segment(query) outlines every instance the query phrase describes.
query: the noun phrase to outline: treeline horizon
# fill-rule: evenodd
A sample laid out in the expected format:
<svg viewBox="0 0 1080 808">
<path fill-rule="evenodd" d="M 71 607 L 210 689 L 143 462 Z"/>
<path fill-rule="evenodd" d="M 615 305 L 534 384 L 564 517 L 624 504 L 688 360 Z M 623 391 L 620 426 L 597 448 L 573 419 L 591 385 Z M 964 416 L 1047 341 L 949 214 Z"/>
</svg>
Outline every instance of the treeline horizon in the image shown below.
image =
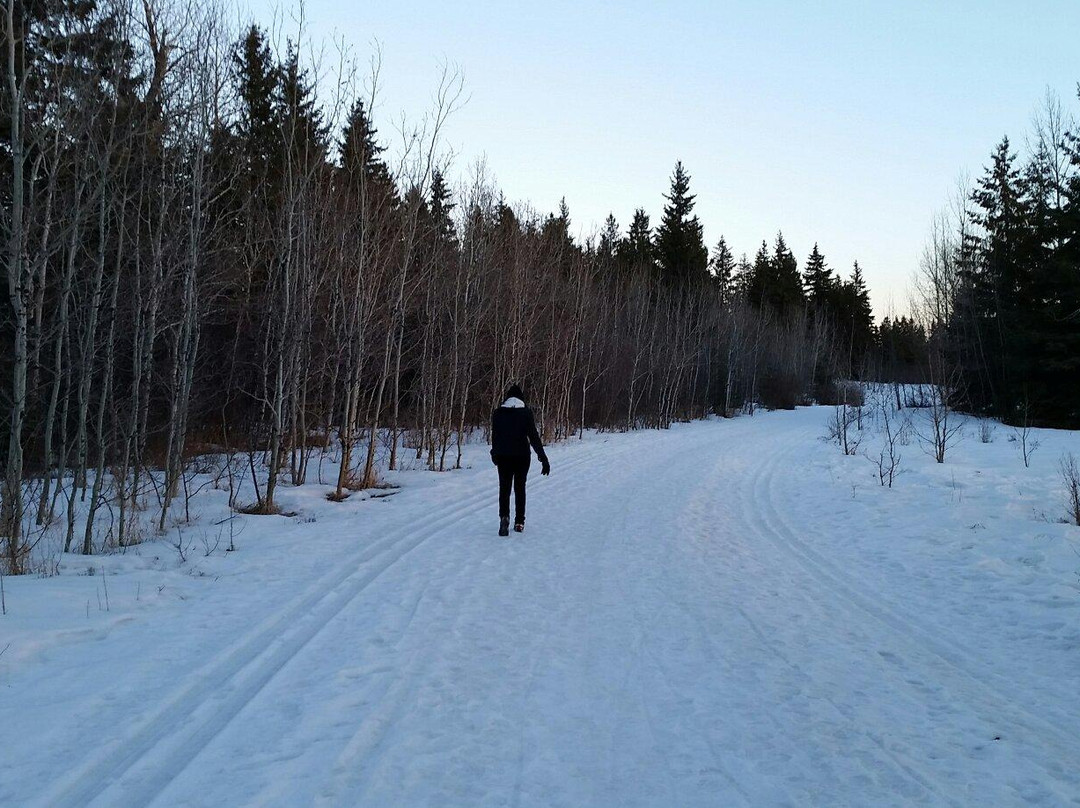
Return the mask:
<svg viewBox="0 0 1080 808">
<path fill-rule="evenodd" d="M 406 452 L 434 471 L 460 466 L 462 443 L 487 420 L 509 382 L 525 386 L 548 441 L 563 439 L 586 429 L 664 428 L 676 420 L 830 399 L 836 378 L 921 379 L 926 335 L 906 317 L 875 326 L 860 268 L 840 278 L 815 245 L 803 270 L 782 236 L 738 261 L 722 239 L 710 255 L 703 241 L 687 170 L 676 164 L 663 216 L 655 228 L 640 208 L 624 234 L 612 218 L 597 238 L 576 243 L 567 209 L 542 215 L 523 205 L 510 207 L 479 165 L 457 189 L 448 187 L 441 131 L 461 95 L 460 77 L 444 73 L 431 112 L 401 133 L 402 153 L 391 166 L 371 113 L 372 99 L 343 67 L 332 97 L 323 97 L 299 41 L 275 49 L 258 25 L 234 30 L 220 7 L 158 0 L 44 0 L 5 6 L 2 163 L 3 252 L 9 291 L 0 324 L 2 388 L 3 558 L 9 572 L 24 571 L 35 541 L 50 528 L 64 531 L 64 549 L 89 552 L 139 541 L 150 517 L 159 532 L 181 518 L 199 455 L 246 456 L 256 500 L 229 504 L 252 513 L 276 513 L 279 483 L 304 484 L 312 457 L 342 457 L 331 497 L 379 484 L 380 470 L 400 468 Z"/>
</svg>

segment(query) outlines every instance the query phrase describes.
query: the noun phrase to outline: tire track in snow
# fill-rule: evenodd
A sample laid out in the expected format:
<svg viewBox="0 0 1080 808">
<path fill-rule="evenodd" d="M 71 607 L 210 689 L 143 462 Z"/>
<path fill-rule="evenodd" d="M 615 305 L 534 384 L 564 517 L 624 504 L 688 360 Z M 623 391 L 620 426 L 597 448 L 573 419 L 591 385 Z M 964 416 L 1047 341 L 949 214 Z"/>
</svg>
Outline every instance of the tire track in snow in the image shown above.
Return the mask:
<svg viewBox="0 0 1080 808">
<path fill-rule="evenodd" d="M 755 499 L 762 508 L 763 524 L 768 527 L 760 533 L 790 557 L 826 591 L 840 597 L 887 629 L 907 647 L 912 658 L 934 657 L 940 663 L 935 667 L 940 671 L 943 666 L 962 678 L 983 696 L 984 704 L 967 704 L 981 712 L 987 711 L 986 700 L 994 705 L 992 714 L 981 717 L 987 726 L 1007 724 L 1014 728 L 1025 728 L 1036 738 L 1053 747 L 1063 760 L 1076 759 L 1080 754 L 1080 742 L 1064 735 L 1052 724 L 1013 700 L 988 681 L 972 672 L 968 665 L 979 665 L 973 656 L 951 640 L 952 648 L 943 647 L 930 630 L 921 626 L 918 621 L 883 603 L 879 595 L 865 592 L 844 573 L 797 537 L 794 530 L 785 520 L 775 501 L 777 468 L 795 454 L 805 434 L 795 430 L 786 440 L 787 447 L 775 453 L 770 461 L 760 467 L 754 478 Z M 1060 782 L 1044 762 L 1032 759 L 1034 763 Z"/>
<path fill-rule="evenodd" d="M 58 807 L 90 805 L 112 788 L 121 789 L 116 798 L 135 805 L 146 805 L 185 770 L 188 765 L 276 675 L 377 577 L 429 538 L 468 517 L 493 501 L 489 488 L 471 496 L 420 532 L 404 527 L 362 549 L 333 573 L 322 577 L 288 605 L 240 640 L 232 650 L 195 671 L 166 701 L 164 705 L 125 736 L 106 745 L 60 780 L 38 804 Z M 602 444 L 567 461 L 563 468 L 576 468 L 606 451 Z M 155 766 L 147 760 L 156 754 L 164 760 L 128 787 L 123 779 L 140 768 Z"/>
</svg>

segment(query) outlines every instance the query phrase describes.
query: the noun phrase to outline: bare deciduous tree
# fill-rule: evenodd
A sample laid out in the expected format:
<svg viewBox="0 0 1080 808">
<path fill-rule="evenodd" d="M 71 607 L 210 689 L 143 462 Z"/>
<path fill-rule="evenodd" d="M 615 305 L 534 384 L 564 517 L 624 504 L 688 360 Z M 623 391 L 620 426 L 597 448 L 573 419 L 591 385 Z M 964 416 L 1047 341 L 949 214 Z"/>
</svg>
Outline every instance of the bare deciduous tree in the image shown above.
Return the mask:
<svg viewBox="0 0 1080 808">
<path fill-rule="evenodd" d="M 1064 486 L 1066 503 L 1069 516 L 1073 523 L 1080 527 L 1080 464 L 1071 452 L 1063 455 L 1059 463 L 1060 472 Z"/>
<path fill-rule="evenodd" d="M 944 463 L 948 449 L 956 443 L 962 435 L 962 422 L 953 409 L 952 398 L 955 394 L 959 379 L 959 373 L 940 352 L 935 352 L 930 359 L 931 382 L 928 388 L 928 397 L 923 423 L 915 431 L 927 452 L 932 455 L 937 463 Z"/>
</svg>

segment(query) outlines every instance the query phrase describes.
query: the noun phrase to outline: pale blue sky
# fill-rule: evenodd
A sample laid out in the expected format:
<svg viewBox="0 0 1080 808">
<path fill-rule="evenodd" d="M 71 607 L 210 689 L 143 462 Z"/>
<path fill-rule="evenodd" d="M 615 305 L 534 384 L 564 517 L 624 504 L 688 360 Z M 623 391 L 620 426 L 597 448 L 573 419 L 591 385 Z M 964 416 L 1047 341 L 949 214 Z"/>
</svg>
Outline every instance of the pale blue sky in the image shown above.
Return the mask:
<svg viewBox="0 0 1080 808">
<path fill-rule="evenodd" d="M 944 205 L 961 171 L 977 176 L 996 142 L 1007 133 L 1021 146 L 1032 114 L 1049 86 L 1075 112 L 1080 67 L 1080 2 L 752 2 L 497 2 L 493 0 L 369 0 L 357 3 L 311 0 L 306 5 L 307 30 L 314 39 L 344 36 L 365 60 L 375 39 L 383 49 L 382 91 L 376 118 L 388 135 L 401 112 L 416 116 L 428 107 L 443 59 L 462 67 L 470 100 L 450 121 L 445 135 L 461 174 L 482 154 L 509 200 L 528 200 L 541 211 L 554 210 L 565 195 L 577 233 L 590 234 L 611 211 L 625 230 L 635 206 L 644 206 L 657 222 L 673 165 L 680 158 L 689 169 L 709 247 L 722 233 L 736 252 L 751 254 L 780 228 L 802 264 L 816 240 L 832 266 L 847 273 L 856 258 L 864 268 L 879 315 L 906 308 L 908 280 L 918 261 L 930 218 Z M 296 13 L 290 3 L 248 0 L 257 20 Z"/>
</svg>

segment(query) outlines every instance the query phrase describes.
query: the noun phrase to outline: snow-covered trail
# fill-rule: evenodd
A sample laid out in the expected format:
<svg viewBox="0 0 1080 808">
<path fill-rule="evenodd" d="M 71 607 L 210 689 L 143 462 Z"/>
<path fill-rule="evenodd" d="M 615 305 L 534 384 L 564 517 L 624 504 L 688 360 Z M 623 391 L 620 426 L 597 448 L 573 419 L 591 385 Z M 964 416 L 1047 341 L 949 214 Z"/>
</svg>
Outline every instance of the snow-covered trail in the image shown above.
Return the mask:
<svg viewBox="0 0 1080 808">
<path fill-rule="evenodd" d="M 863 530 L 858 509 L 825 527 L 800 517 L 823 483 L 807 471 L 819 452 L 820 412 L 799 411 L 636 434 L 555 451 L 552 478 L 531 480 L 528 532 L 504 540 L 495 537 L 491 471 L 462 474 L 473 490 L 452 486 L 405 493 L 380 515 L 379 529 L 330 568 L 305 568 L 252 588 L 254 601 L 191 605 L 156 629 L 177 640 L 169 654 L 136 653 L 154 642 L 153 619 L 118 629 L 79 657 L 83 670 L 66 670 L 66 692 L 88 682 L 93 699 L 74 712 L 63 698 L 46 713 L 47 690 L 62 674 L 15 682 L 9 690 L 40 700 L 47 727 L 27 721 L 3 745 L 26 758 L 0 769 L 4 779 L 21 770 L 34 789 L 3 783 L 0 794 L 39 805 L 613 806 L 930 805 L 1080 805 L 1080 703 L 1076 678 L 1019 661 L 1024 647 L 979 636 L 987 619 L 934 599 L 948 581 L 918 581 L 877 561 L 843 553 L 841 530 Z M 41 665 L 62 670 L 62 650 Z M 1077 660 L 1076 650 L 1062 649 L 1056 661 Z M 112 677 L 93 672 L 112 663 Z"/>
</svg>

